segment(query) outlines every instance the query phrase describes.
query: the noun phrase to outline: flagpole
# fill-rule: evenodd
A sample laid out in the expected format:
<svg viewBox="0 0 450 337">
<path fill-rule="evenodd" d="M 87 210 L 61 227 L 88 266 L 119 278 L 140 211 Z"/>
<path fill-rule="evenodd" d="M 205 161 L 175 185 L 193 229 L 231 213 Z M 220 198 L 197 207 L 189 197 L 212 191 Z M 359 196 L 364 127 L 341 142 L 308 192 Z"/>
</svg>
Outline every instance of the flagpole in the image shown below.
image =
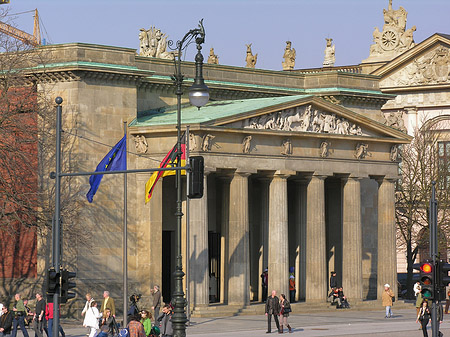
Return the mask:
<svg viewBox="0 0 450 337">
<path fill-rule="evenodd" d="M 127 265 L 127 173 L 124 173 L 123 178 L 124 176 L 124 198 L 123 205 L 124 203 L 123 220 L 123 327 L 127 327 L 127 302 L 128 296 L 127 292 L 128 288 Z M 127 134 L 127 121 L 124 121 L 124 138 Z M 125 147 L 125 156 L 126 154 L 126 145 Z M 125 140 L 125 144 L 127 144 L 126 139 Z M 128 166 L 125 167 L 128 168 Z"/>
</svg>

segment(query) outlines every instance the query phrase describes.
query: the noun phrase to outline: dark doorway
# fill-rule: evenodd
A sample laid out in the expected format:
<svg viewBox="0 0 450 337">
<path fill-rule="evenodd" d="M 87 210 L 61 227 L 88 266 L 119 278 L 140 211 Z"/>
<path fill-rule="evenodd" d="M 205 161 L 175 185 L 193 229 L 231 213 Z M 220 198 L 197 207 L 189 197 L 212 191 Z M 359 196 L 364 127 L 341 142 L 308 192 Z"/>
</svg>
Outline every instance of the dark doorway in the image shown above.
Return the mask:
<svg viewBox="0 0 450 337">
<path fill-rule="evenodd" d="M 208 242 L 209 264 L 209 270 L 210 282 L 209 286 L 210 290 L 210 302 L 214 303 L 220 301 L 220 272 L 220 233 L 208 232 Z"/>
<path fill-rule="evenodd" d="M 173 247 L 172 243 L 174 238 L 174 231 L 163 231 L 162 234 L 162 283 L 161 287 L 163 302 L 169 303 L 171 299 L 172 289 L 173 277 L 172 277 L 174 270 L 172 266 L 172 251 L 171 247 Z"/>
</svg>

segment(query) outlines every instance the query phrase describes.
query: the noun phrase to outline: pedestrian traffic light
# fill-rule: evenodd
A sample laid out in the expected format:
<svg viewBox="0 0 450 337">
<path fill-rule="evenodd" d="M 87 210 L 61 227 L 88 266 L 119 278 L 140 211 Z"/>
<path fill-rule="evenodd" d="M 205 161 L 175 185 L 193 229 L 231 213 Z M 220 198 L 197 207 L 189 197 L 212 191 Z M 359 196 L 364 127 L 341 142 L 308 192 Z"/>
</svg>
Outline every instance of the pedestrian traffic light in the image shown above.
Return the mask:
<svg viewBox="0 0 450 337">
<path fill-rule="evenodd" d="M 47 277 L 47 295 L 51 296 L 55 294 L 55 293 L 59 293 L 60 285 L 60 273 L 53 268 L 49 268 L 48 270 Z"/>
<path fill-rule="evenodd" d="M 434 299 L 435 283 L 435 269 L 433 263 L 428 260 L 425 262 L 421 263 L 420 270 L 421 293 L 423 298 L 428 300 L 432 300 Z"/>
<path fill-rule="evenodd" d="M 189 181 L 188 184 L 189 188 L 189 192 L 188 197 L 192 199 L 197 198 L 202 198 L 203 196 L 204 182 L 203 184 L 204 174 L 204 158 L 201 156 L 194 156 L 189 158 L 189 163 L 191 170 L 189 177 Z"/>
<path fill-rule="evenodd" d="M 438 270 L 439 276 L 439 286 L 442 287 L 446 287 L 449 285 L 450 281 L 450 277 L 448 274 L 448 273 L 450 270 L 450 264 L 446 262 L 441 260 L 439 263 L 439 272 Z"/>
<path fill-rule="evenodd" d="M 72 282 L 69 280 L 76 277 L 76 273 L 65 270 L 62 270 L 61 275 L 61 297 L 60 301 L 61 303 L 65 303 L 70 299 L 74 298 L 76 294 L 72 292 L 68 291 L 76 287 L 76 283 Z"/>
</svg>

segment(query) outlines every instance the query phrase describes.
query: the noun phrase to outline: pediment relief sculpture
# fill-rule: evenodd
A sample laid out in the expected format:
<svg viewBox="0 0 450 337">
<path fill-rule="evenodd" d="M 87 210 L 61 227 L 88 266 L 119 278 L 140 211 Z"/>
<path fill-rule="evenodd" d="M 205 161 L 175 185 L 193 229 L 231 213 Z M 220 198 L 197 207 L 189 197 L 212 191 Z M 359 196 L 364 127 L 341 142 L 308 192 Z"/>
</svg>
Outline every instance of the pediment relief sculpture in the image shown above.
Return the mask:
<svg viewBox="0 0 450 337">
<path fill-rule="evenodd" d="M 430 84 L 450 83 L 450 50 L 447 48 L 441 45 L 419 57 L 416 58 L 410 63 L 392 75 L 381 82 L 381 86 L 385 87 L 390 86 L 406 86 Z"/>
<path fill-rule="evenodd" d="M 251 118 L 243 121 L 243 128 L 291 131 L 293 131 L 349 135 L 363 135 L 361 127 L 353 123 L 351 123 L 345 118 L 337 116 L 333 113 L 318 110 L 313 108 L 312 105 L 308 105 L 284 110 Z"/>
<path fill-rule="evenodd" d="M 140 46 L 140 50 L 139 55 L 143 56 L 159 58 L 166 59 L 173 59 L 176 53 L 167 51 L 167 35 L 162 33 L 161 30 L 153 26 L 148 30 L 141 28 L 139 34 Z"/>
<path fill-rule="evenodd" d="M 373 33 L 373 43 L 370 47 L 370 57 L 365 61 L 371 61 L 375 59 L 384 59 L 388 60 L 405 51 L 415 46 L 414 41 L 413 34 L 416 29 L 415 25 L 411 29 L 406 29 L 407 16 L 407 12 L 401 5 L 397 11 L 392 8 L 392 0 L 389 0 L 388 9 L 383 9 L 384 23 L 382 32 L 376 26 Z"/>
</svg>

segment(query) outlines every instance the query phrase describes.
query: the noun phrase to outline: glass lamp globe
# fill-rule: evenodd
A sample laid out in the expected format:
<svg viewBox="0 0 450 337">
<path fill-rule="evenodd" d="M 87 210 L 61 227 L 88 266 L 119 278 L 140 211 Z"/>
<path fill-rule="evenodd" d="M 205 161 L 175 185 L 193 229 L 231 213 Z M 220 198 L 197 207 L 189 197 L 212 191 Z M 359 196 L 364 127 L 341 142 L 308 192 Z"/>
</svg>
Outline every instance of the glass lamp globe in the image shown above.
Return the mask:
<svg viewBox="0 0 450 337">
<path fill-rule="evenodd" d="M 209 91 L 208 87 L 204 84 L 195 84 L 195 82 L 189 90 L 189 99 L 191 104 L 199 108 L 205 105 L 209 100 Z"/>
</svg>

